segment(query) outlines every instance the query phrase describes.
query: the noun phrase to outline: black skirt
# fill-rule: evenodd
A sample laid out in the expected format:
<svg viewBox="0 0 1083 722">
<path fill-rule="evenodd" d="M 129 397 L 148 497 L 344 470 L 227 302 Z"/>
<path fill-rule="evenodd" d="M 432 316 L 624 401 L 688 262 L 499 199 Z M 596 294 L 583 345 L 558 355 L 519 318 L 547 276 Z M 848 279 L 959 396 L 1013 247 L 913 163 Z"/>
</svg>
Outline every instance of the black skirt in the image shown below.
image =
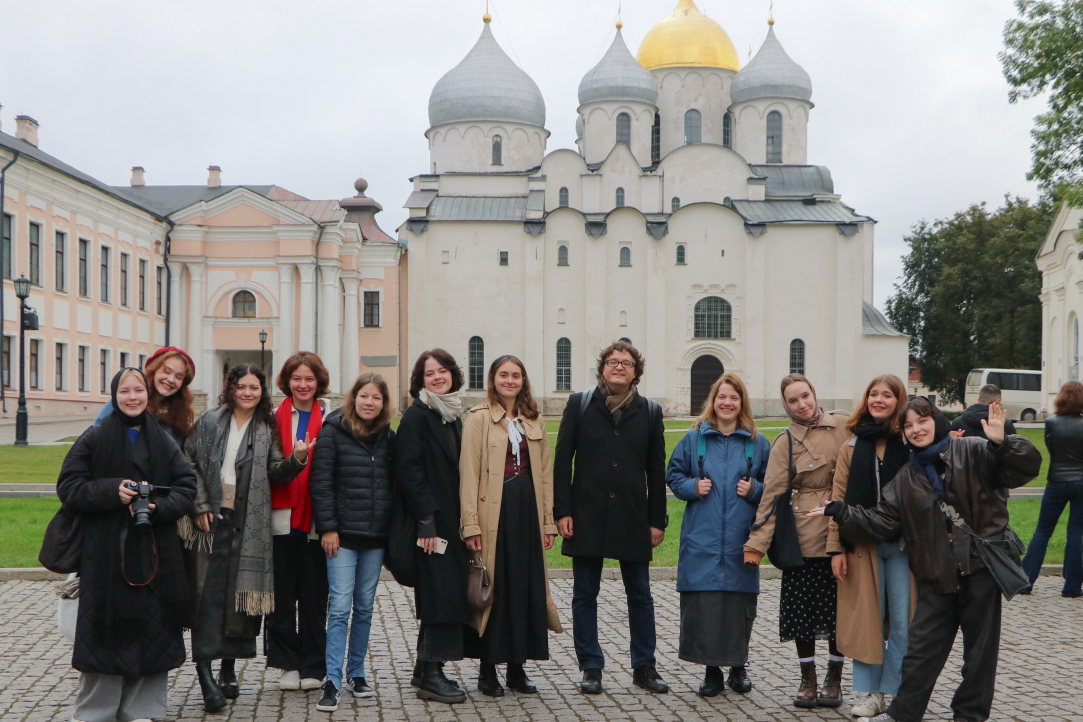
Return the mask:
<svg viewBox="0 0 1083 722">
<path fill-rule="evenodd" d="M 726 591 L 698 591 L 680 593 L 680 636 L 679 659 L 706 666 L 729 667 L 747 666 L 750 640 L 757 611 L 757 594 Z"/>
<path fill-rule="evenodd" d="M 545 566 L 538 517 L 538 508 L 531 474 L 521 474 L 504 480 L 498 530 L 494 576 L 494 600 L 484 634 L 480 639 L 480 659 L 487 663 L 522 663 L 529 659 L 549 660 L 548 643 Z"/>
<path fill-rule="evenodd" d="M 234 601 L 227 598 L 229 565 L 233 533 L 232 524 L 220 519 L 216 525 L 211 555 L 208 563 L 199 610 L 199 618 L 192 630 L 192 659 L 197 662 L 219 659 L 255 658 L 257 647 L 255 637 L 225 637 L 226 604 Z"/>
<path fill-rule="evenodd" d="M 835 640 L 837 608 L 837 583 L 832 572 L 830 558 L 826 557 L 804 558 L 804 564 L 796 569 L 783 571 L 781 587 L 779 625 L 781 641 Z"/>
</svg>

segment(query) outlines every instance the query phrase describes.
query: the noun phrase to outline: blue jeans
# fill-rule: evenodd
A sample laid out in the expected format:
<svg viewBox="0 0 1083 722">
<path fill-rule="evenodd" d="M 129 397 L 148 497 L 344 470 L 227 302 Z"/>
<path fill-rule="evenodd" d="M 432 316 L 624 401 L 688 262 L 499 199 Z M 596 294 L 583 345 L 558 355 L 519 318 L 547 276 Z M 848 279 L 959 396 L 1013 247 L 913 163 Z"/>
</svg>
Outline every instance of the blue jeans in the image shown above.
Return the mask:
<svg viewBox="0 0 1083 722">
<path fill-rule="evenodd" d="M 877 549 L 879 582 L 879 600 L 882 621 L 889 614 L 890 628 L 889 636 L 884 646 L 882 664 L 870 664 L 853 660 L 853 689 L 855 693 L 869 694 L 877 691 L 893 696 L 897 694 L 901 679 L 902 662 L 908 648 L 908 633 L 910 617 L 910 573 L 906 551 L 900 549 L 898 542 L 879 544 Z"/>
<path fill-rule="evenodd" d="M 572 603 L 573 639 L 580 670 L 604 668 L 604 656 L 599 642 L 597 618 L 598 599 L 603 561 L 602 557 L 573 557 L 573 594 Z M 656 639 L 654 605 L 650 589 L 649 562 L 619 561 L 627 599 L 631 660 L 633 669 L 655 660 Z"/>
<path fill-rule="evenodd" d="M 349 654 L 346 666 L 346 678 L 364 677 L 364 662 L 367 652 L 374 606 L 374 598 L 382 566 L 383 549 L 350 550 L 340 547 L 336 557 L 327 559 L 327 571 L 330 594 L 327 622 L 327 639 L 325 656 L 328 680 L 332 681 L 340 691 L 343 687 L 342 667 L 347 645 L 347 626 L 353 609 L 353 619 L 349 627 Z"/>
<path fill-rule="evenodd" d="M 1049 482 L 1045 488 L 1036 529 L 1022 563 L 1032 585 L 1039 575 L 1049 542 L 1065 506 L 1070 504 L 1063 568 L 1064 584 L 1062 595 L 1069 597 L 1080 596 L 1083 591 L 1083 480 L 1063 482 Z"/>
</svg>

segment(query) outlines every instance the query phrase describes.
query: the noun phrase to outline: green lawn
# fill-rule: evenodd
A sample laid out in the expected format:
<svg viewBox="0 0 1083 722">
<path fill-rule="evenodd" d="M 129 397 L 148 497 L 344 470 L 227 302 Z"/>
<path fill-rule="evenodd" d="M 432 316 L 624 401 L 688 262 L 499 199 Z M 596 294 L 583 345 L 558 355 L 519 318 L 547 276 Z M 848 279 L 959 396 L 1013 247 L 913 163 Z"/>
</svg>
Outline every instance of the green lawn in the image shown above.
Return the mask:
<svg viewBox="0 0 1083 722">
<path fill-rule="evenodd" d="M 60 467 L 70 446 L 37 446 L 19 447 L 0 445 L 0 483 L 44 483 L 55 484 Z"/>
</svg>

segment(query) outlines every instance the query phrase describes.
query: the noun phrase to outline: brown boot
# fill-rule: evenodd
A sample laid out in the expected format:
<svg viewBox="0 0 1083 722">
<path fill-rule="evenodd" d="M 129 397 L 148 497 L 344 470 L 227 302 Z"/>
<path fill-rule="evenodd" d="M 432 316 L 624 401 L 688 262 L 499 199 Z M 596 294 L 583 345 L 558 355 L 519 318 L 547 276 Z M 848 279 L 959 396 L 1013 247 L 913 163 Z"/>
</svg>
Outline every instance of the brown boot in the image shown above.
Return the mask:
<svg viewBox="0 0 1083 722">
<path fill-rule="evenodd" d="M 801 685 L 794 699 L 794 706 L 800 708 L 815 708 L 817 705 L 817 678 L 815 662 L 801 662 Z"/>
<path fill-rule="evenodd" d="M 841 681 L 844 661 L 829 661 L 827 671 L 822 688 L 817 699 L 818 706 L 823 707 L 835 708 L 842 705 Z"/>
</svg>

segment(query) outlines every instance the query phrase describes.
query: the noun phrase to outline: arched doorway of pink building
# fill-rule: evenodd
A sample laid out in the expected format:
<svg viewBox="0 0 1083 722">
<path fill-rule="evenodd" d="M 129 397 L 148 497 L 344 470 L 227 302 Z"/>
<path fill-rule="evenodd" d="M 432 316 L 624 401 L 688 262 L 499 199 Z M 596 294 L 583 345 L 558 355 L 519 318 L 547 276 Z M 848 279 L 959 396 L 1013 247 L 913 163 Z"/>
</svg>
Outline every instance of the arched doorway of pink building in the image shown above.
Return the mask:
<svg viewBox="0 0 1083 722">
<path fill-rule="evenodd" d="M 723 363 L 716 357 L 712 355 L 701 355 L 693 361 L 691 368 L 691 387 L 690 414 L 697 417 L 702 409 L 712 385 L 724 372 Z"/>
</svg>

